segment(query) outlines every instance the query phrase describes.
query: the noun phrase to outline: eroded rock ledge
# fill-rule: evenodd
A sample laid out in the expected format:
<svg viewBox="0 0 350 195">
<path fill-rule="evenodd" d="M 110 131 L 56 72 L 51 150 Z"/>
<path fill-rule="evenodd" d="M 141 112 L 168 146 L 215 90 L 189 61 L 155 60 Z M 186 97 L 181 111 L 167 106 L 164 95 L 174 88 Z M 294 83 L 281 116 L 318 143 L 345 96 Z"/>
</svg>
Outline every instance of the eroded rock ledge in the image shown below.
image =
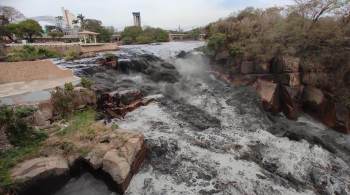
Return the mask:
<svg viewBox="0 0 350 195">
<path fill-rule="evenodd" d="M 70 171 L 76 166 L 83 161 L 94 171 L 106 173 L 114 183 L 115 191 L 122 193 L 126 190 L 133 175 L 137 172 L 146 156 L 146 149 L 144 141 L 144 136 L 140 133 L 132 132 L 118 129 L 113 131 L 105 132 L 100 134 L 92 141 L 87 142 L 81 141 L 76 143 L 76 147 L 88 150 L 87 154 L 83 153 L 76 153 L 65 156 L 62 152 L 58 150 L 46 156 L 42 156 L 27 160 L 15 166 L 11 171 L 11 177 L 19 188 L 16 191 L 20 194 L 27 194 L 34 191 L 44 184 L 53 183 L 57 187 L 64 184 L 70 176 Z M 49 140 L 47 141 L 48 147 L 52 146 L 56 144 L 54 139 Z M 35 192 L 39 194 L 41 192 Z"/>
</svg>

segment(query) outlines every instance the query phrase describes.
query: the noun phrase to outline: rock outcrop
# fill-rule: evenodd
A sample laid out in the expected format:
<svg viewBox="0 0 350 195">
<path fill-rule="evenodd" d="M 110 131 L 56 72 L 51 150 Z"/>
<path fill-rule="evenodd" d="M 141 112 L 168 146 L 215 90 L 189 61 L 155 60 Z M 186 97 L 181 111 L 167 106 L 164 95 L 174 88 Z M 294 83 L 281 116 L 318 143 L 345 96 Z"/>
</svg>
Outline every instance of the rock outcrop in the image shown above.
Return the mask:
<svg viewBox="0 0 350 195">
<path fill-rule="evenodd" d="M 264 109 L 274 113 L 276 113 L 280 112 L 279 92 L 278 85 L 278 84 L 272 82 L 261 80 L 257 80 L 257 81 L 255 84 L 255 88 L 257 92 L 261 98 L 263 107 Z"/>
<path fill-rule="evenodd" d="M 221 59 L 216 63 L 224 62 L 223 66 L 227 66 L 231 68 L 230 75 L 226 75 L 219 71 L 214 73 L 219 78 L 235 85 L 253 85 L 261 99 L 264 110 L 274 113 L 283 112 L 287 118 L 294 120 L 298 118 L 300 111 L 304 111 L 308 113 L 321 121 L 329 127 L 333 128 L 343 133 L 350 133 L 350 110 L 343 103 L 339 103 L 334 96 L 335 86 L 334 76 L 330 76 L 326 69 L 321 65 L 302 62 L 300 58 L 289 56 L 281 56 L 273 58 L 270 62 L 242 61 L 237 64 L 228 66 L 227 64 L 235 60 L 225 59 Z M 344 74 L 340 74 L 346 84 L 349 80 L 346 76 L 349 72 L 344 71 Z"/>
<path fill-rule="evenodd" d="M 61 176 L 68 173 L 69 169 L 68 165 L 68 161 L 64 158 L 60 156 L 51 156 L 49 157 L 41 157 L 25 161 L 21 163 L 14 167 L 11 171 L 11 176 L 15 182 L 28 183 L 41 179 L 42 179 L 53 176 Z"/>
<path fill-rule="evenodd" d="M 11 177 L 14 182 L 18 184 L 22 193 L 26 192 L 35 186 L 39 185 L 43 181 L 56 180 L 60 178 L 69 178 L 70 170 L 77 166 L 78 162 L 86 162 L 95 172 L 102 171 L 112 179 L 118 192 L 123 193 L 127 188 L 133 175 L 136 173 L 141 166 L 146 155 L 146 149 L 144 141 L 144 136 L 140 133 L 127 131 L 118 129 L 120 130 L 107 131 L 99 134 L 88 144 L 83 141 L 78 141 L 74 147 L 80 148 L 89 149 L 88 154 L 84 155 L 80 153 L 73 153 L 66 156 L 58 150 L 49 156 L 47 157 L 40 157 L 27 160 L 15 166 L 11 171 Z M 54 142 L 52 145 L 56 145 Z"/>
<path fill-rule="evenodd" d="M 113 180 L 118 184 L 119 190 L 124 192 L 126 189 L 131 179 L 133 174 L 135 174 L 140 167 L 146 154 L 146 149 L 144 143 L 144 138 L 142 134 L 138 133 L 131 133 L 123 130 L 119 130 L 106 135 L 99 137 L 100 143 L 95 146 L 91 151 L 84 159 L 96 170 L 101 169 L 110 175 Z"/>
</svg>

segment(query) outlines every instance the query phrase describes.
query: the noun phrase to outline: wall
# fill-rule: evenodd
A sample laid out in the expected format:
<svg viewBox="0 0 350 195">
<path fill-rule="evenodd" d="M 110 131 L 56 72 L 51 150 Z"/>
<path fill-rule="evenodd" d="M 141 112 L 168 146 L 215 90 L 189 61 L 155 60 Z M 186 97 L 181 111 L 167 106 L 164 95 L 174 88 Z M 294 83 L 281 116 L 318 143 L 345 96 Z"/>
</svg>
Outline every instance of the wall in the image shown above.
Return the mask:
<svg viewBox="0 0 350 195">
<path fill-rule="evenodd" d="M 36 47 L 44 48 L 58 52 L 62 54 L 64 54 L 68 51 L 74 51 L 78 53 L 102 52 L 105 51 L 113 51 L 118 49 L 118 45 L 115 43 L 104 43 L 90 44 L 70 43 L 33 43 L 29 44 L 26 45 L 28 45 Z M 5 50 L 6 54 L 16 49 L 19 49 L 23 47 L 23 44 L 6 44 Z"/>
</svg>

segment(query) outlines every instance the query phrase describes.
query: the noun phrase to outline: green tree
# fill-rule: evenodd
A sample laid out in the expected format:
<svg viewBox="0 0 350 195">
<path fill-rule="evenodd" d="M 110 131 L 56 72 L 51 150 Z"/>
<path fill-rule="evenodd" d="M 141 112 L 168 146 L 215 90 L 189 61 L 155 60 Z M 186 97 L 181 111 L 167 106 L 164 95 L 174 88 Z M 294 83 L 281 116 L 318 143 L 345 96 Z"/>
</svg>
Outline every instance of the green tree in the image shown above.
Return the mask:
<svg viewBox="0 0 350 195">
<path fill-rule="evenodd" d="M 200 33 L 200 29 L 196 28 L 198 29 L 194 29 L 189 32 L 191 33 L 189 33 L 192 39 L 198 40 L 201 32 Z"/>
<path fill-rule="evenodd" d="M 12 23 L 11 24 L 1 25 L 0 28 L 0 36 L 4 36 L 7 37 L 13 42 L 15 41 L 14 36 L 14 35 L 18 35 L 19 33 L 18 24 Z"/>
<path fill-rule="evenodd" d="M 85 16 L 81 15 L 83 14 L 78 14 L 77 19 L 77 20 L 80 24 L 80 26 L 81 30 L 85 30 L 85 22 L 86 24 Z"/>
<path fill-rule="evenodd" d="M 111 39 L 114 32 L 114 28 L 112 27 L 106 27 L 102 26 L 102 22 L 98 20 L 94 19 L 86 19 L 85 22 L 85 30 L 87 30 L 99 33 L 99 34 L 97 37 L 98 41 L 101 42 L 110 42 Z"/>
<path fill-rule="evenodd" d="M 126 27 L 122 33 L 121 34 L 122 40 L 124 41 L 126 39 L 130 40 L 131 38 L 132 42 L 136 42 L 137 37 L 141 35 L 142 31 L 142 28 L 141 27 L 133 26 L 129 26 L 131 27 Z"/>
<path fill-rule="evenodd" d="M 208 43 L 208 48 L 212 50 L 213 51 L 217 52 L 225 46 L 226 42 L 226 35 L 222 33 L 217 33 L 213 35 L 209 38 Z"/>
<path fill-rule="evenodd" d="M 23 21 L 19 23 L 18 22 L 18 27 L 19 35 L 30 42 L 33 42 L 33 36 L 41 36 L 43 31 L 42 28 L 38 22 L 34 20 L 30 19 Z"/>
</svg>

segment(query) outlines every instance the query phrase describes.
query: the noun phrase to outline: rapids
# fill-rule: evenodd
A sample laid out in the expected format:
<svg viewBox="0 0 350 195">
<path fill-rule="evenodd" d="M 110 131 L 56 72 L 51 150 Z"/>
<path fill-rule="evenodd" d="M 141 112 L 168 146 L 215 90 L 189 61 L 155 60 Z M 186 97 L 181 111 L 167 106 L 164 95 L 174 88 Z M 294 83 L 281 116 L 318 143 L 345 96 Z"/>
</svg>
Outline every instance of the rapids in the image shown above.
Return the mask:
<svg viewBox="0 0 350 195">
<path fill-rule="evenodd" d="M 120 62 L 128 62 L 132 67 L 147 66 L 155 67 L 150 71 L 130 71 L 130 74 L 123 74 L 115 70 L 97 66 L 94 62 L 94 58 L 79 60 L 73 62 L 55 61 L 58 65 L 73 69 L 78 76 L 85 76 L 95 81 L 97 87 L 103 91 L 109 91 L 119 89 L 139 89 L 147 96 L 153 95 L 158 98 L 156 102 L 127 114 L 125 118 L 112 120 L 122 128 L 143 132 L 149 149 L 149 155 L 139 173 L 134 176 L 126 193 L 128 195 L 150 194 L 154 195 L 163 194 L 264 194 L 268 195 L 281 194 L 350 194 L 350 137 L 330 130 L 306 116 L 297 121 L 289 121 L 283 116 L 272 116 L 261 109 L 259 101 L 253 90 L 246 87 L 233 87 L 217 79 L 209 73 L 210 67 L 209 60 L 199 52 L 192 49 L 202 46 L 203 42 L 173 42 L 159 45 L 124 46 L 117 53 Z M 112 194 L 113 192 L 106 190 L 103 183 L 95 181 L 90 175 L 85 175 L 69 182 L 57 195 L 81 193 L 83 189 L 76 186 L 85 186 L 92 190 L 101 189 L 98 194 Z M 157 71 L 164 71 L 166 75 L 164 80 L 158 78 Z M 181 51 L 192 51 L 184 57 L 175 57 Z M 169 80 L 169 74 L 180 75 Z M 177 69 L 172 70 L 171 64 Z"/>
</svg>

